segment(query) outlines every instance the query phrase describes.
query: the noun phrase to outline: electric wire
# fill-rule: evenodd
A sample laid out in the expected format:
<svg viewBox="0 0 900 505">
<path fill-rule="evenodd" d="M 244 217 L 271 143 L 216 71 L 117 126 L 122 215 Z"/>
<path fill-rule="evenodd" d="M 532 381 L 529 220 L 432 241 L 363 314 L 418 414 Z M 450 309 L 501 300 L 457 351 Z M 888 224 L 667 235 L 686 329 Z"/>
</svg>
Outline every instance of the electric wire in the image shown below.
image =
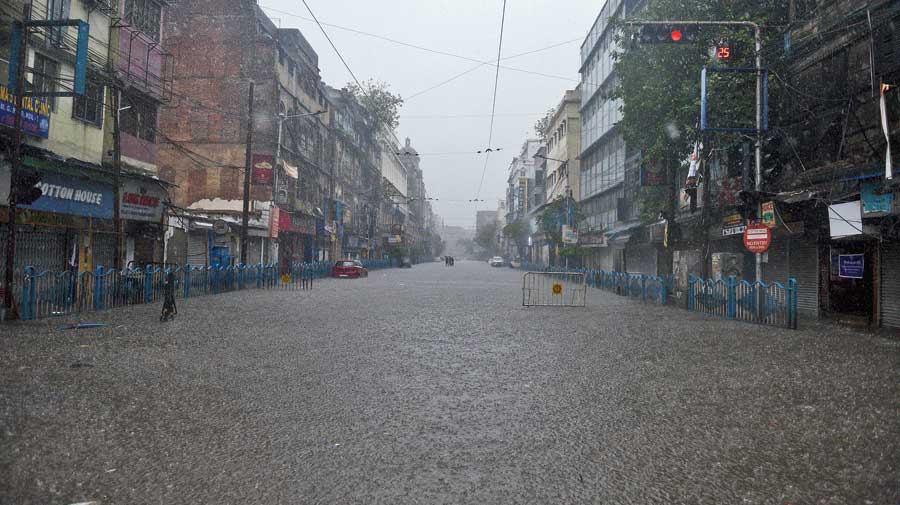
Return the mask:
<svg viewBox="0 0 900 505">
<path fill-rule="evenodd" d="M 497 54 L 497 60 L 493 90 L 492 106 L 489 131 L 489 137 L 486 148 L 491 148 L 495 115 L 500 66 L 499 63 L 501 59 L 503 37 L 505 22 L 505 16 L 507 1 L 504 0 L 501 15 L 501 21 Z M 490 152 L 488 152 L 485 157 L 484 165 L 475 199 L 479 198 L 490 157 Z"/>
</svg>

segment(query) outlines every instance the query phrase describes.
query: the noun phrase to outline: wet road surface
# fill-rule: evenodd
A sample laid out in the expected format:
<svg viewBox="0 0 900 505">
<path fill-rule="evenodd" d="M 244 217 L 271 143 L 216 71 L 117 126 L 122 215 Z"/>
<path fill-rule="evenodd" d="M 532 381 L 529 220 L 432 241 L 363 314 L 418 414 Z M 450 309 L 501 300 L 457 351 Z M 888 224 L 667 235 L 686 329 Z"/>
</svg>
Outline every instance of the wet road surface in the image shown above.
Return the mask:
<svg viewBox="0 0 900 505">
<path fill-rule="evenodd" d="M 715 320 L 670 307 L 653 307 L 598 291 L 589 291 L 587 308 L 521 308 L 521 272 L 460 260 L 452 269 L 436 263 L 407 270 L 374 271 L 368 279 L 318 282 L 312 292 L 241 292 L 179 301 L 178 320 L 160 325 L 157 306 L 136 306 L 81 318 L 109 324 L 99 330 L 59 331 L 60 319 L 0 328 L 0 504 L 205 504 L 648 503 L 895 504 L 900 502 L 900 414 L 897 373 L 900 368 L 900 344 L 863 334 L 819 326 L 793 331 Z"/>
</svg>

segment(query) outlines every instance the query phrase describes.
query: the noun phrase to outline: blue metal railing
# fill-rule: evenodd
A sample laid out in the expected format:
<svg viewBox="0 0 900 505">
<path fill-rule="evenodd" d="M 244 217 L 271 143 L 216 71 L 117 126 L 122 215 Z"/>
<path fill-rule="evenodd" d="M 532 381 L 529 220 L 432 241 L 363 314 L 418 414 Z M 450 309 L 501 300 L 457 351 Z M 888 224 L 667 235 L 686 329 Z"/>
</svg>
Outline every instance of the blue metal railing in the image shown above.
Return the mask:
<svg viewBox="0 0 900 505">
<path fill-rule="evenodd" d="M 143 268 L 105 269 L 101 266 L 90 272 L 65 271 L 61 272 L 39 271 L 31 266 L 25 267 L 19 304 L 22 319 L 29 320 L 52 316 L 104 310 L 129 305 L 161 302 L 165 295 L 166 283 L 171 273 L 175 298 L 186 298 L 249 289 L 268 289 L 301 290 L 312 289 L 313 280 L 330 276 L 332 262 L 296 262 L 287 267 L 279 264 L 264 264 L 208 266 L 175 265 L 165 266 L 148 265 Z M 367 260 L 362 262 L 367 269 L 391 268 L 391 260 Z"/>
<path fill-rule="evenodd" d="M 686 307 L 688 311 L 715 315 L 723 318 L 796 329 L 798 325 L 797 291 L 798 287 L 797 279 L 790 278 L 785 285 L 779 282 L 768 283 L 739 280 L 733 277 L 723 280 L 702 279 L 689 276 Z M 635 273 L 538 265 L 524 262 L 520 268 L 528 271 L 547 272 L 580 272 L 586 274 L 586 281 L 589 286 L 640 300 L 644 303 L 663 305 L 669 304 L 669 297 L 675 294 L 675 276 L 657 276 Z"/>
</svg>

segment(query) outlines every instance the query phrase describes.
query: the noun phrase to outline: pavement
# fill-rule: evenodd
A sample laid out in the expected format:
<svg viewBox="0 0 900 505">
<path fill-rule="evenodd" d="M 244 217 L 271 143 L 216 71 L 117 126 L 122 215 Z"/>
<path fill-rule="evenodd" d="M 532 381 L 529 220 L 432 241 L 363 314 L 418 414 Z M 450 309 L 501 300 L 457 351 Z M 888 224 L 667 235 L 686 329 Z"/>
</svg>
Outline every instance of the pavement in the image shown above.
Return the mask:
<svg viewBox="0 0 900 505">
<path fill-rule="evenodd" d="M 373 271 L 368 279 L 320 281 L 312 291 L 248 291 L 181 300 L 176 321 L 159 323 L 159 306 L 136 306 L 70 318 L 0 326 L 0 504 L 390 504 L 673 503 L 696 504 L 900 504 L 900 342 L 822 325 L 794 331 L 715 319 L 590 290 L 586 308 L 521 307 L 521 271 L 459 260 L 454 268 L 432 263 L 407 270 Z M 58 325 L 74 321 L 106 323 L 104 328 L 59 331 Z"/>
</svg>

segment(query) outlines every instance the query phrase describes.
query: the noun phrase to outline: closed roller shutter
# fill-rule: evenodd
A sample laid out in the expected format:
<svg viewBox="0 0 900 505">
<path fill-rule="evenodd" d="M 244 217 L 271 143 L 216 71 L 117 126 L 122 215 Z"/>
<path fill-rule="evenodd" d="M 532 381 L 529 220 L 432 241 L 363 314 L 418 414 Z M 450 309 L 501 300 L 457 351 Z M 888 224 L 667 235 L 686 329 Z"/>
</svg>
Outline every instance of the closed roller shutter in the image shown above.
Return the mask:
<svg viewBox="0 0 900 505">
<path fill-rule="evenodd" d="M 116 239 L 114 234 L 108 233 L 95 233 L 92 238 L 93 256 L 94 266 L 102 266 L 106 269 L 114 268 L 115 262 L 115 243 Z"/>
<path fill-rule="evenodd" d="M 67 232 L 63 229 L 45 229 L 37 228 L 32 230 L 20 228 L 16 235 L 16 259 L 14 268 L 18 272 L 23 272 L 26 266 L 33 266 L 39 271 L 47 270 L 57 272 L 65 270 L 67 259 L 71 254 L 71 246 L 67 238 Z M 0 280 L 2 280 L 6 270 L 1 265 L 5 265 L 7 234 L 6 225 L 1 226 L 5 229 L 0 230 Z"/>
<path fill-rule="evenodd" d="M 816 243 L 800 239 L 792 239 L 790 246 L 790 277 L 796 278 L 798 282 L 798 310 L 800 314 L 809 317 L 819 317 L 819 272 L 818 247 Z"/>
<path fill-rule="evenodd" d="M 648 275 L 657 275 L 657 251 L 655 247 L 644 246 L 626 249 L 626 268 L 629 273 L 640 273 Z"/>
<path fill-rule="evenodd" d="M 900 243 L 883 243 L 881 253 L 881 326 L 892 328 L 900 328 L 900 274 Z"/>
<path fill-rule="evenodd" d="M 206 231 L 201 231 L 197 232 L 190 232 L 188 239 L 188 246 L 187 263 L 192 266 L 205 266 L 209 263 L 207 258 L 209 249 L 208 242 L 208 235 Z"/>
<path fill-rule="evenodd" d="M 763 280 L 767 283 L 778 282 L 784 285 L 790 276 L 788 267 L 790 259 L 794 252 L 790 249 L 791 244 L 789 239 L 774 240 L 767 252 L 767 261 L 763 266 Z"/>
</svg>

